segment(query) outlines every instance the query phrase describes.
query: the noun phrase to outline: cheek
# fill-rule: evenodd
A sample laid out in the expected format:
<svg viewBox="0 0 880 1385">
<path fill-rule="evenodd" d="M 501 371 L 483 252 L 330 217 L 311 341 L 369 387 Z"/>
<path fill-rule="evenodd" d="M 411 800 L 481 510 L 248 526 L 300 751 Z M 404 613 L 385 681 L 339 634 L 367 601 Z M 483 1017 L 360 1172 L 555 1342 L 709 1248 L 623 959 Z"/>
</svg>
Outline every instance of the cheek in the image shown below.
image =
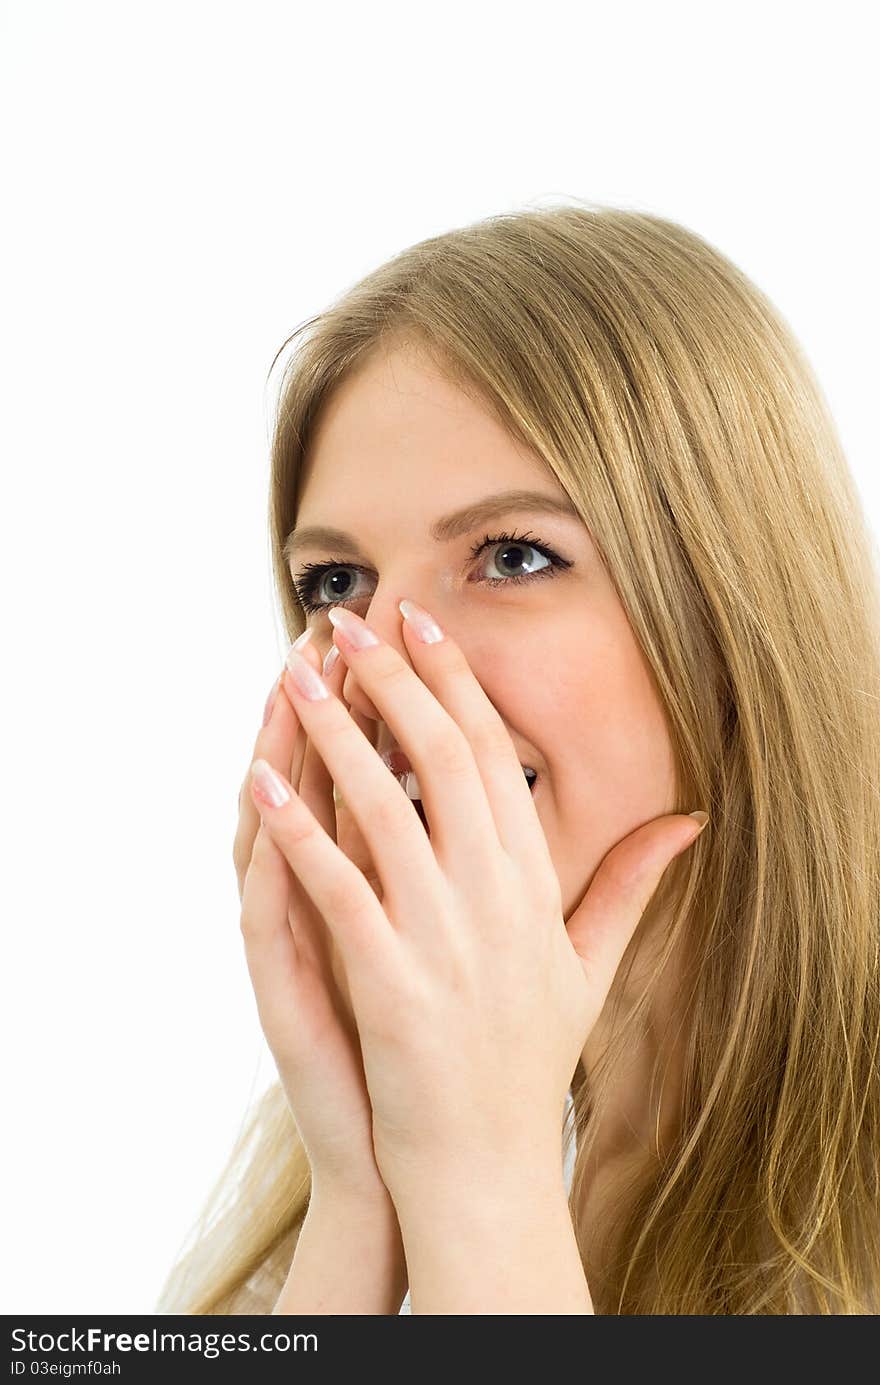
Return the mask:
<svg viewBox="0 0 880 1385">
<path fill-rule="evenodd" d="M 627 621 L 617 614 L 592 623 L 580 619 L 578 648 L 571 649 L 571 620 L 554 629 L 544 624 L 541 638 L 493 651 L 491 666 L 491 694 L 506 721 L 536 748 L 550 775 L 555 810 L 562 813 L 567 805 L 607 821 L 610 810 L 636 816 L 633 828 L 650 817 L 665 813 L 674 793 L 674 765 L 664 712 L 646 665 Z M 528 661 L 522 659 L 522 650 L 528 649 Z"/>
<path fill-rule="evenodd" d="M 609 851 L 638 827 L 673 810 L 675 791 L 675 765 L 662 707 L 640 660 L 606 659 L 599 669 L 591 669 L 576 691 L 568 685 L 556 711 L 569 746 L 565 762 L 553 761 L 551 800 L 541 816 L 548 845 L 558 875 L 565 919 L 570 917 Z"/>
<path fill-rule="evenodd" d="M 485 668 L 486 687 L 509 726 L 536 748 L 540 773 L 535 803 L 559 879 L 566 919 L 578 904 L 607 851 L 641 825 L 674 809 L 675 768 L 665 715 L 646 664 L 621 607 L 610 594 L 605 602 L 593 591 L 589 611 L 560 609 L 525 639 L 493 649 Z"/>
<path fill-rule="evenodd" d="M 670 811 L 674 794 L 674 761 L 664 711 L 645 662 L 627 624 L 628 638 L 606 643 L 596 658 L 586 659 L 577 671 L 579 678 L 568 680 L 560 710 L 570 728 L 567 767 L 580 786 L 580 798 L 592 803 L 623 829 L 617 838 L 647 820 Z"/>
</svg>

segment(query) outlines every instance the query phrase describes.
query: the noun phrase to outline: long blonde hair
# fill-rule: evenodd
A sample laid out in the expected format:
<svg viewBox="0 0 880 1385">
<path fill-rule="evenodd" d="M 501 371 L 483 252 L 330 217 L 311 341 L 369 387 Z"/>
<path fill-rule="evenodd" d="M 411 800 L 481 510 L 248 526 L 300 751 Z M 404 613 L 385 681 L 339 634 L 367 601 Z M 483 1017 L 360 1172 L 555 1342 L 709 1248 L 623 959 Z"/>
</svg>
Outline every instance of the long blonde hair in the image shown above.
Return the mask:
<svg viewBox="0 0 880 1385">
<path fill-rule="evenodd" d="M 317 415 L 337 384 L 382 343 L 415 342 L 539 456 L 573 499 L 602 555 L 664 701 L 678 766 L 680 812 L 705 806 L 711 822 L 697 849 L 674 861 L 649 909 L 672 909 L 666 959 L 682 937 L 693 960 L 677 1021 L 687 1039 L 680 1133 L 622 1196 L 604 1264 L 585 1268 L 597 1313 L 637 1314 L 876 1313 L 880 1308 L 880 590 L 877 553 L 824 396 L 789 326 L 761 291 L 727 258 L 694 232 L 656 215 L 576 203 L 494 216 L 418 243 L 367 275 L 284 343 L 300 340 L 284 371 L 273 440 L 269 518 L 274 573 L 290 640 L 306 627 L 282 547 L 296 519 L 298 475 Z M 286 1275 L 310 1194 L 309 1166 L 278 1083 L 265 1094 L 210 1205 L 218 1212 L 169 1277 L 158 1312 L 270 1313 Z M 586 1240 L 577 1209 L 610 1075 L 648 1009 L 652 979 L 588 1081 L 580 1063 L 572 1085 L 578 1142 L 569 1206 L 582 1252 Z"/>
</svg>

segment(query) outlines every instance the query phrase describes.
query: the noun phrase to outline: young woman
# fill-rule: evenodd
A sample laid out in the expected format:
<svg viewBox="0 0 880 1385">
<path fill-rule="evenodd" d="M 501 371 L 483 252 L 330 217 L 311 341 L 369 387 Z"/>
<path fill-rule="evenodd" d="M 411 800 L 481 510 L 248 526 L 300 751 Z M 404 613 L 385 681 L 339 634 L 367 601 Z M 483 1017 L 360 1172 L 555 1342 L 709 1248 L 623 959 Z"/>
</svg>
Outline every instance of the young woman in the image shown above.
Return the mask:
<svg viewBox="0 0 880 1385">
<path fill-rule="evenodd" d="M 699 235 L 657 216 L 578 205 L 494 217 L 418 244 L 369 275 L 308 327 L 284 375 L 273 446 L 269 521 L 276 580 L 293 649 L 270 700 L 241 793 L 234 847 L 246 960 L 279 1079 L 261 1101 L 188 1250 L 168 1279 L 158 1312 L 397 1314 L 405 1297 L 413 1313 L 860 1314 L 880 1312 L 880 582 L 873 543 L 822 392 L 787 324 L 755 285 Z M 577 1155 L 564 1180 L 560 1140 L 566 1103 L 573 1108 Z"/>
</svg>

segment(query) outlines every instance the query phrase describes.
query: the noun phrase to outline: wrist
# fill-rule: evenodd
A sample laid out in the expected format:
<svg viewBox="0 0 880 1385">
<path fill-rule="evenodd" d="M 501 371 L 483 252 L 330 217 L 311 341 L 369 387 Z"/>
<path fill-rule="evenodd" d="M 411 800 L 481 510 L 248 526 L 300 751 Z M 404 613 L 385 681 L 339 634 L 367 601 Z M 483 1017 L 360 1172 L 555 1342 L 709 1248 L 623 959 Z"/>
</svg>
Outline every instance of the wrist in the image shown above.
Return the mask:
<svg viewBox="0 0 880 1385">
<path fill-rule="evenodd" d="M 319 1218 L 322 1222 L 341 1221 L 348 1225 L 376 1225 L 389 1224 L 397 1227 L 397 1212 L 389 1191 L 381 1179 L 376 1186 L 354 1186 L 331 1179 L 321 1179 L 313 1176 L 307 1214 L 313 1221 Z"/>
<path fill-rule="evenodd" d="M 401 1197 L 397 1206 L 414 1314 L 592 1314 L 593 1307 L 570 1212 L 560 1158 L 560 1169 L 510 1167 L 495 1184 L 475 1183 L 462 1171 L 457 1177 L 444 1176 L 439 1184 L 424 1184 L 420 1195 Z"/>
<path fill-rule="evenodd" d="M 531 1124 L 503 1138 L 495 1131 L 496 1138 L 487 1141 L 484 1131 L 469 1131 L 465 1128 L 450 1129 L 419 1148 L 398 1149 L 374 1133 L 377 1175 L 396 1206 L 422 1200 L 426 1194 L 448 1197 L 452 1202 L 470 1197 L 480 1202 L 497 1197 L 506 1202 L 508 1191 L 519 1194 L 524 1186 L 536 1185 L 543 1190 L 564 1187 L 561 1121 L 534 1120 Z"/>
<path fill-rule="evenodd" d="M 332 1182 L 313 1186 L 308 1209 L 299 1234 L 290 1271 L 273 1313 L 368 1314 L 397 1314 L 407 1288 L 407 1270 L 404 1247 L 396 1212 L 389 1195 L 355 1193 Z"/>
<path fill-rule="evenodd" d="M 405 1176 L 389 1180 L 389 1194 L 399 1225 L 411 1225 L 438 1213 L 474 1217 L 479 1221 L 505 1218 L 511 1207 L 521 1208 L 525 1202 L 530 1206 L 567 1206 L 568 1198 L 563 1169 L 561 1149 L 556 1148 L 542 1157 L 516 1160 L 504 1157 L 449 1161 L 425 1164 L 417 1171 L 410 1168 Z"/>
</svg>

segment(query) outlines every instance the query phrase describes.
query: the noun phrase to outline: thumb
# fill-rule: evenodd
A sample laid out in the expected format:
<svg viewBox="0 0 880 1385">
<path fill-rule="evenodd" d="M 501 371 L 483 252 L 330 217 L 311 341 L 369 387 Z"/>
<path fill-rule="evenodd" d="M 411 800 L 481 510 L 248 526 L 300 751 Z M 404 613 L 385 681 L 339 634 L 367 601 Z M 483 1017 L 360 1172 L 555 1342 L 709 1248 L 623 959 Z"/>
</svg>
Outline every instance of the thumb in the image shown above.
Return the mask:
<svg viewBox="0 0 880 1385">
<path fill-rule="evenodd" d="M 603 1006 L 624 953 L 668 865 L 694 842 L 708 822 L 708 814 L 700 811 L 687 815 L 669 815 L 650 821 L 615 845 L 602 860 L 584 898 L 566 924 L 568 935 L 583 964 L 589 984 L 595 995 L 597 1015 Z"/>
</svg>

